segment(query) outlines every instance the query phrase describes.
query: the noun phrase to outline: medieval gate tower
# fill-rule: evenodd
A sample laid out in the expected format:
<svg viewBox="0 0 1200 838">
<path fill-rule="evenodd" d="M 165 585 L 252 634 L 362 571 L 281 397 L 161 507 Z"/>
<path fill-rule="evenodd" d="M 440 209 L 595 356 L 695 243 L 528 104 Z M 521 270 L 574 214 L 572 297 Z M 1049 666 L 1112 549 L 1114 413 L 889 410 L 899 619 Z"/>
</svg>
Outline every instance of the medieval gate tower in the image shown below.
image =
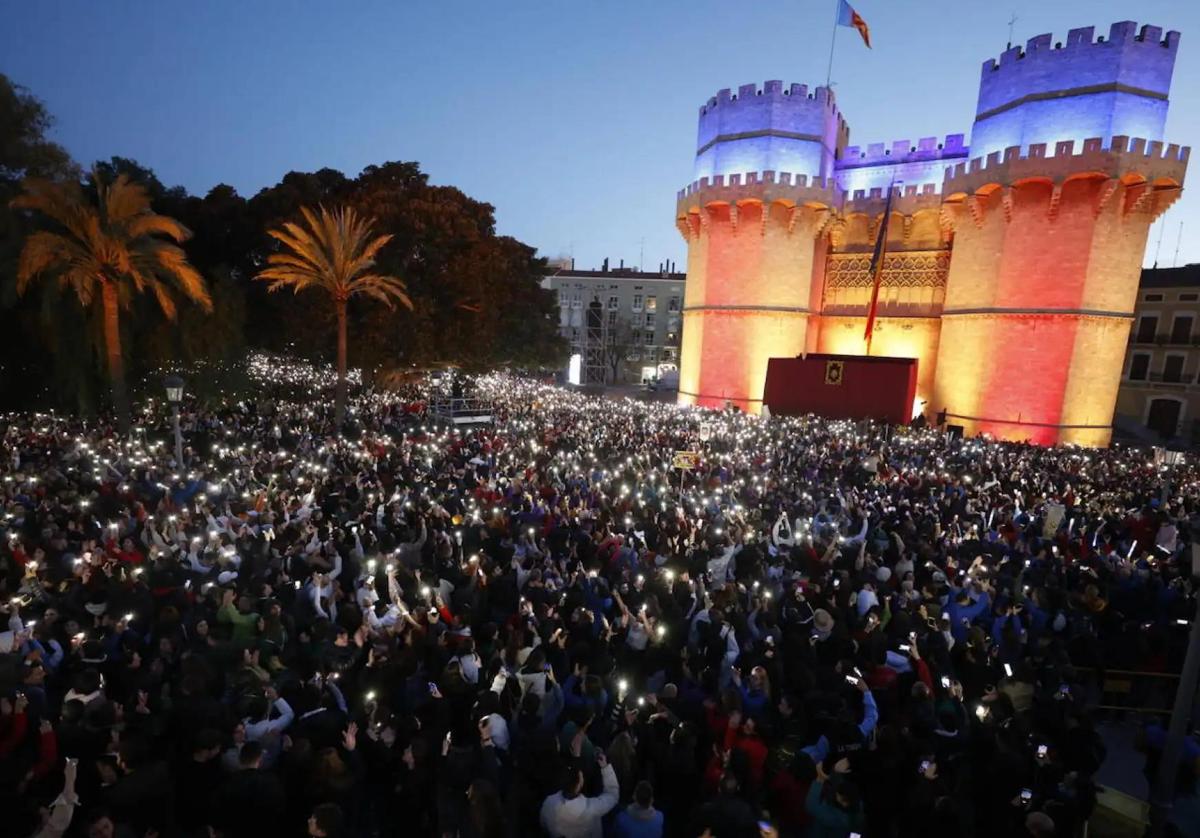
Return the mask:
<svg viewBox="0 0 1200 838">
<path fill-rule="evenodd" d="M 1162 143 L 1179 33 L 1119 21 L 1105 38 L 1086 28 L 1069 31 L 1065 44 L 1043 34 L 984 63 L 970 147 L 960 135 L 855 147 L 831 90 L 772 82 L 721 91 L 700 109 L 694 180 L 678 197 L 677 224 L 689 247 L 680 382 L 681 403 L 760 409 L 768 358 L 819 352 L 862 355 L 871 286 L 869 264 L 889 185 L 895 183 L 871 354 L 918 359 L 918 399 L 928 412 L 944 410 L 969 432 L 1044 443 L 1107 444 L 1149 226 L 1180 195 L 1189 149 Z"/>
</svg>

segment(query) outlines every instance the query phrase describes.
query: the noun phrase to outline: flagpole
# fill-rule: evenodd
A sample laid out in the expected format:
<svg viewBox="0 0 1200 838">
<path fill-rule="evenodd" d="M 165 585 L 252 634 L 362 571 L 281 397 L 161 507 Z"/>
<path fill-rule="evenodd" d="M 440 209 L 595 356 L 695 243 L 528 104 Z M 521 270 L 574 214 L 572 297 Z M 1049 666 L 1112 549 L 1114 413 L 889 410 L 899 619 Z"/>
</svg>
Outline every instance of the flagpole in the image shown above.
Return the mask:
<svg viewBox="0 0 1200 838">
<path fill-rule="evenodd" d="M 888 186 L 883 216 L 881 220 L 871 264 L 872 272 L 872 288 L 867 316 L 867 326 L 865 334 L 866 356 L 870 356 L 877 309 L 878 295 L 882 277 L 883 264 L 886 257 L 888 229 L 890 218 L 893 193 L 898 182 L 903 185 L 904 181 L 896 181 L 893 177 Z"/>
<path fill-rule="evenodd" d="M 835 14 L 827 70 L 826 88 L 830 89 L 832 69 L 836 40 L 836 36 L 839 24 L 840 16 L 841 0 L 835 0 Z"/>
</svg>

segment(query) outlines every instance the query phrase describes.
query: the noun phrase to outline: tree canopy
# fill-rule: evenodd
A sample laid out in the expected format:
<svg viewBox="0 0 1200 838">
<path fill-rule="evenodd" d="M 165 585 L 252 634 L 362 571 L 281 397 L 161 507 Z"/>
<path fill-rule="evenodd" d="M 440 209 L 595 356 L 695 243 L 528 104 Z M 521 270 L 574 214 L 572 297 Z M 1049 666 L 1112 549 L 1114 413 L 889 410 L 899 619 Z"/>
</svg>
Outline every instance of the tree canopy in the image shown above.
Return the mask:
<svg viewBox="0 0 1200 838">
<path fill-rule="evenodd" d="M 41 102 L 0 74 L 0 352 L 0 408 L 58 406 L 92 410 L 102 405 L 105 392 L 103 342 L 96 338 L 96 313 L 46 288 L 20 299 L 15 293 L 16 260 L 23 240 L 33 229 L 28 219 L 7 205 L 26 176 L 75 181 L 93 195 L 95 176 L 108 183 L 123 175 L 144 188 L 156 213 L 175 219 L 194 234 L 182 245 L 188 260 L 208 281 L 213 312 L 182 306 L 177 323 L 165 322 L 145 296 L 132 300 L 121 330 L 131 383 L 169 364 L 199 361 L 226 362 L 242 358 L 247 348 L 261 348 L 332 361 L 337 343 L 336 313 L 316 295 L 267 294 L 265 284 L 251 281 L 283 247 L 267 231 L 300 221 L 303 206 L 344 206 L 373 219 L 373 233 L 390 238 L 375 255 L 374 272 L 403 279 L 413 306 L 389 309 L 368 298 L 348 302 L 348 363 L 370 374 L 446 363 L 476 370 L 502 364 L 533 368 L 560 364 L 565 357 L 552 296 L 539 285 L 544 263 L 530 246 L 496 233 L 493 207 L 450 186 L 432 185 L 416 162 L 387 162 L 367 167 L 354 178 L 333 169 L 290 173 L 248 199 L 222 183 L 202 196 L 164 185 L 151 169 L 120 155 L 97 163 L 85 178 L 63 149 L 46 137 L 53 121 Z"/>
</svg>

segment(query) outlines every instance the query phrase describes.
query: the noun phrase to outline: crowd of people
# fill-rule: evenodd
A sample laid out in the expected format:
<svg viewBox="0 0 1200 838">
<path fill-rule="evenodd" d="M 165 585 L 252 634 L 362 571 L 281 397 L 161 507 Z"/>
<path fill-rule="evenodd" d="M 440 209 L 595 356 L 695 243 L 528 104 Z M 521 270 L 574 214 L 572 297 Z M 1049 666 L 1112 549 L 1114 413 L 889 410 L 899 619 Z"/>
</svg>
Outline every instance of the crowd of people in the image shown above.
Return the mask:
<svg viewBox="0 0 1200 838">
<path fill-rule="evenodd" d="M 1091 713 L 1106 669 L 1177 669 L 1194 615 L 1191 540 L 1200 499 L 1193 465 L 1164 465 L 1137 449 L 1084 450 L 953 439 L 939 432 L 808 418 L 767 418 L 589 397 L 514 377 L 482 376 L 474 392 L 496 406 L 493 423 L 457 429 L 427 416 L 425 384 L 388 394 L 357 386 L 345 428 L 334 428 L 328 373 L 279 359 L 254 364 L 255 396 L 183 405 L 184 462 L 175 462 L 169 411 L 161 401 L 145 400 L 126 439 L 104 422 L 51 413 L 0 416 L 0 585 L 0 791 L 6 836 L 360 836 L 697 838 L 701 837 L 1076 836 L 1095 805 L 1095 775 L 1106 754 Z M 697 451 L 696 468 L 676 469 L 675 451 Z"/>
</svg>

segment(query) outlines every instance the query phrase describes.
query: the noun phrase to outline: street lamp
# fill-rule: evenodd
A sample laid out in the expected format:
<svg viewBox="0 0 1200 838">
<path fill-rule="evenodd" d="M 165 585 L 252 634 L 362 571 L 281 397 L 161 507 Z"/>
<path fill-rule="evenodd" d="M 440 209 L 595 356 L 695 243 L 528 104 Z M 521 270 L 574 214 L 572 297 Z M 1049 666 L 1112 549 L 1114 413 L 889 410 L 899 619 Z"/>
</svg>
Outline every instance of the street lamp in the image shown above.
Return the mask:
<svg viewBox="0 0 1200 838">
<path fill-rule="evenodd" d="M 167 400 L 172 407 L 174 430 L 176 469 L 183 469 L 182 444 L 179 410 L 183 397 L 184 382 L 179 376 L 171 375 L 164 382 Z"/>
</svg>

